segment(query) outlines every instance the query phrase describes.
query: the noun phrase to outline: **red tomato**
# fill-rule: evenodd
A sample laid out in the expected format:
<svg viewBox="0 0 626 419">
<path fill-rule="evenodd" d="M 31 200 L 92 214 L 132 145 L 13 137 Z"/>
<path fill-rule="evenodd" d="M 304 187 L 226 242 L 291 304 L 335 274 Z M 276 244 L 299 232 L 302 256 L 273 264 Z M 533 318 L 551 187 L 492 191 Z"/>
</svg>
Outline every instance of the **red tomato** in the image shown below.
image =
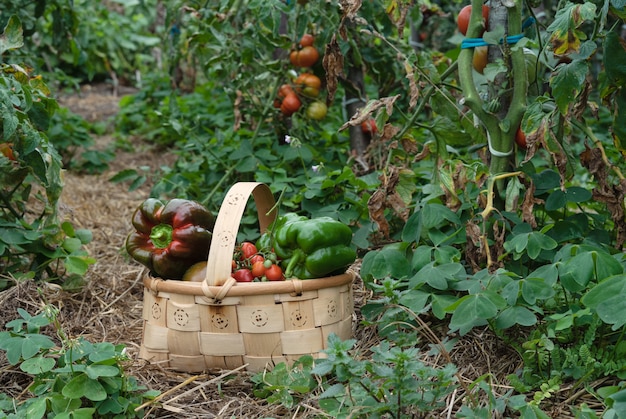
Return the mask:
<svg viewBox="0 0 626 419">
<path fill-rule="evenodd" d="M 248 259 L 252 257 L 253 255 L 257 254 L 258 251 L 255 245 L 251 242 L 243 242 L 241 245 L 241 249 L 242 259 Z"/>
<path fill-rule="evenodd" d="M 256 254 L 250 257 L 249 261 L 250 265 L 252 265 L 257 262 L 260 261 L 260 262 L 264 262 L 264 257 L 260 254 Z"/>
<path fill-rule="evenodd" d="M 295 83 L 298 92 L 300 92 L 309 97 L 318 97 L 321 86 L 321 82 L 320 78 L 313 74 L 309 73 L 302 73 L 296 78 Z"/>
<path fill-rule="evenodd" d="M 319 58 L 319 53 L 315 47 L 311 46 L 306 46 L 299 50 L 293 50 L 290 54 L 290 60 L 292 64 L 297 67 L 311 67 L 316 63 Z"/>
<path fill-rule="evenodd" d="M 466 5 L 468 6 L 463 7 L 459 13 L 457 20 L 457 26 L 460 32 L 464 35 L 466 35 L 469 23 L 472 8 L 471 5 Z M 488 24 L 489 12 L 489 7 L 485 5 L 482 6 L 483 24 L 483 30 L 481 34 L 483 33 L 485 28 L 487 28 Z"/>
<path fill-rule="evenodd" d="M 260 278 L 264 276 L 266 271 L 266 269 L 263 261 L 258 261 L 254 263 L 253 263 L 251 267 L 251 272 L 254 278 Z"/>
<path fill-rule="evenodd" d="M 285 84 L 281 85 L 278 91 L 278 97 L 280 98 L 284 98 L 288 95 L 290 94 L 294 94 L 294 92 L 292 88 L 289 84 Z"/>
<path fill-rule="evenodd" d="M 308 34 L 304 34 L 300 40 L 299 44 L 303 47 L 310 46 L 312 46 L 314 42 L 314 38 L 313 35 L 306 33 Z"/>
<path fill-rule="evenodd" d="M 272 267 L 266 269 L 265 274 L 266 278 L 270 281 L 277 281 L 284 280 L 284 277 L 282 269 L 279 265 L 274 264 L 270 266 Z"/>
<path fill-rule="evenodd" d="M 282 113 L 286 116 L 290 116 L 294 113 L 298 111 L 301 105 L 301 101 L 300 100 L 295 93 L 287 95 L 283 100 L 280 108 Z"/>
<path fill-rule="evenodd" d="M 522 149 L 526 149 L 527 147 L 526 137 L 524 132 L 519 127 L 516 133 L 515 140 L 515 141 L 518 146 Z"/>
<path fill-rule="evenodd" d="M 234 260 L 232 260 L 231 269 L 233 273 L 237 268 L 237 262 Z"/>
<path fill-rule="evenodd" d="M 233 273 L 233 278 L 238 282 L 253 282 L 254 278 L 251 271 L 249 269 L 243 268 L 238 270 Z"/>
<path fill-rule="evenodd" d="M 16 160 L 15 156 L 13 152 L 12 143 L 0 143 L 0 154 L 2 154 L 10 160 L 14 161 Z"/>
<path fill-rule="evenodd" d="M 375 121 L 375 120 L 370 118 L 370 119 L 363 121 L 361 125 L 362 132 L 365 134 L 374 135 L 377 133 L 377 127 Z"/>
</svg>

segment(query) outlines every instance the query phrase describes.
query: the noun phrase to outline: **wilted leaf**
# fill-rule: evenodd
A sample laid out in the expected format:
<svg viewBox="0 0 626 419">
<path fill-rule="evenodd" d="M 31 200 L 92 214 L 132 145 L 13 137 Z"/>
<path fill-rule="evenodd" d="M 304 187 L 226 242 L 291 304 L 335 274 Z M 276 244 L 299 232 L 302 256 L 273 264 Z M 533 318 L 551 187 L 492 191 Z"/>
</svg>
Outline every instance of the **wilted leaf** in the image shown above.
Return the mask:
<svg viewBox="0 0 626 419">
<path fill-rule="evenodd" d="M 3 55 L 5 51 L 12 49 L 16 49 L 23 46 L 23 35 L 21 21 L 17 16 L 13 15 L 9 19 L 6 26 L 5 25 L 4 31 L 0 36 L 0 55 Z"/>
<path fill-rule="evenodd" d="M 584 21 L 595 19 L 596 6 L 592 3 L 588 2 L 581 4 L 567 3 L 564 7 L 558 10 L 554 20 L 547 30 L 552 33 L 550 40 L 553 46 L 554 55 L 565 55 L 579 51 L 581 39 L 586 39 L 586 35 L 577 29 Z"/>
<path fill-rule="evenodd" d="M 327 103 L 333 102 L 338 84 L 338 78 L 343 75 L 344 61 L 344 57 L 341 51 L 335 35 L 332 38 L 326 46 L 322 62 L 325 71 L 326 77 Z"/>
</svg>

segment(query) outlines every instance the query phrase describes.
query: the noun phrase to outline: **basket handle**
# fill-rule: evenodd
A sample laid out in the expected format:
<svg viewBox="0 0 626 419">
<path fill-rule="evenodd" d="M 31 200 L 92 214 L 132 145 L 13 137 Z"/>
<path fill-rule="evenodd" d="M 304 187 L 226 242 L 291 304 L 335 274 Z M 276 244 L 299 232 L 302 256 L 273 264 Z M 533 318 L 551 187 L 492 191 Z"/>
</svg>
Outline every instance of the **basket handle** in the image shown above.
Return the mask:
<svg viewBox="0 0 626 419">
<path fill-rule="evenodd" d="M 223 201 L 217 216 L 213 233 L 207 264 L 207 268 L 204 287 L 209 286 L 222 286 L 231 278 L 232 260 L 240 223 L 248 201 L 251 195 L 254 196 L 261 233 L 265 232 L 269 225 L 276 219 L 277 213 L 274 197 L 268 185 L 258 182 L 240 182 L 234 184 L 227 193 Z M 228 282 L 232 285 L 232 280 Z"/>
</svg>

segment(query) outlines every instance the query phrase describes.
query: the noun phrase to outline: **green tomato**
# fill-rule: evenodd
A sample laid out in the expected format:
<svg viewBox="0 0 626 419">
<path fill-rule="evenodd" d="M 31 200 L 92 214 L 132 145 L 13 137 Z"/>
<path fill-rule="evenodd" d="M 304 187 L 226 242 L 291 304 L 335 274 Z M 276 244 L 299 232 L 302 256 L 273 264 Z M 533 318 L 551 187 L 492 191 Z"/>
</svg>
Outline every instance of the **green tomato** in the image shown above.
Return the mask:
<svg viewBox="0 0 626 419">
<path fill-rule="evenodd" d="M 326 116 L 327 112 L 327 108 L 326 104 L 320 101 L 316 101 L 311 103 L 308 107 L 306 112 L 308 117 L 315 120 L 322 120 Z"/>
</svg>

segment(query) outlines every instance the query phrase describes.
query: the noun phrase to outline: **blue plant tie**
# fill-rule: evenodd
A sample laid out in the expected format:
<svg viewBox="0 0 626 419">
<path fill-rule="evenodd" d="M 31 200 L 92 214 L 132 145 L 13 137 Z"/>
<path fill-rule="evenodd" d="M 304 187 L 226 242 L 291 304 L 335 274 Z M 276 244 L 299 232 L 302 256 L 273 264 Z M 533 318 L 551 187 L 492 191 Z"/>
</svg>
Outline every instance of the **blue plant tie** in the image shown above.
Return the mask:
<svg viewBox="0 0 626 419">
<path fill-rule="evenodd" d="M 472 48 L 490 45 L 481 38 L 465 38 L 460 45 L 462 49 Z M 524 34 L 519 34 L 506 37 L 506 44 L 514 44 L 518 42 L 524 37 Z M 523 22 L 522 29 L 523 30 L 527 29 L 530 26 L 535 23 L 535 19 L 533 17 L 529 17 Z M 502 39 L 499 43 L 503 43 Z"/>
</svg>

